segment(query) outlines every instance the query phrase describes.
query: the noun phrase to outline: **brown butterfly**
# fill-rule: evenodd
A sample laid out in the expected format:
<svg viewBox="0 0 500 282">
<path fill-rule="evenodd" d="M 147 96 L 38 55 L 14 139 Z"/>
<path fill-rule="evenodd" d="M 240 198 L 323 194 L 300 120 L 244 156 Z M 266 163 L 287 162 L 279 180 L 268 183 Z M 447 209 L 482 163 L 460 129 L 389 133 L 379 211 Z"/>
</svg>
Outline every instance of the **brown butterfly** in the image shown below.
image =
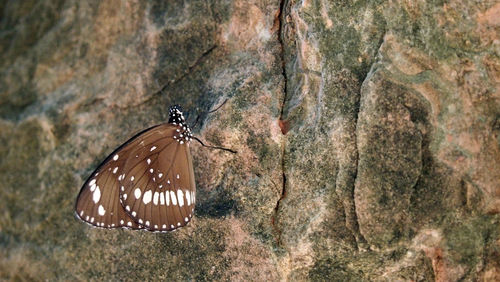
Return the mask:
<svg viewBox="0 0 500 282">
<path fill-rule="evenodd" d="M 191 130 L 186 123 L 180 106 L 175 105 L 169 108 L 169 119 L 168 123 L 157 125 L 143 131 L 131 138 L 107 157 L 90 176 L 81 189 L 76 201 L 75 210 L 76 216 L 83 221 L 95 227 L 143 229 L 150 231 L 163 232 L 171 231 L 188 224 L 193 216 L 196 199 L 196 188 L 191 154 L 189 148 L 190 142 L 194 139 L 204 146 L 237 153 L 232 150 L 220 147 L 205 146 L 198 138 L 192 136 Z"/>
</svg>

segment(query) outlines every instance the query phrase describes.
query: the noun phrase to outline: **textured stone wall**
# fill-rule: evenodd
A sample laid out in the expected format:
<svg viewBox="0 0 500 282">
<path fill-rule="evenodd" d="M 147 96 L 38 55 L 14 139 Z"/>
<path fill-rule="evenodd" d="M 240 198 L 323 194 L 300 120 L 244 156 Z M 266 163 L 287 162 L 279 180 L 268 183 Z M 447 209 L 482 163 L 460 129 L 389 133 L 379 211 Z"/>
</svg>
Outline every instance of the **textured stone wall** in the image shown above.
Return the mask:
<svg viewBox="0 0 500 282">
<path fill-rule="evenodd" d="M 100 1 L 53 0 L 49 1 L 0 1 L 0 45 L 0 280 L 168 280 L 369 281 L 499 281 L 500 273 L 500 4 L 492 1 Z M 167 235 L 127 230 L 97 230 L 78 221 L 73 214 L 74 201 L 84 180 L 111 151 L 140 130 L 168 120 L 167 108 L 174 103 L 181 104 L 192 122 L 199 113 L 202 120 L 193 133 L 208 143 L 237 149 L 236 155 L 191 145 L 198 192 L 195 218 L 189 226 Z M 223 108 L 212 114 L 205 113 L 227 100 Z"/>
</svg>

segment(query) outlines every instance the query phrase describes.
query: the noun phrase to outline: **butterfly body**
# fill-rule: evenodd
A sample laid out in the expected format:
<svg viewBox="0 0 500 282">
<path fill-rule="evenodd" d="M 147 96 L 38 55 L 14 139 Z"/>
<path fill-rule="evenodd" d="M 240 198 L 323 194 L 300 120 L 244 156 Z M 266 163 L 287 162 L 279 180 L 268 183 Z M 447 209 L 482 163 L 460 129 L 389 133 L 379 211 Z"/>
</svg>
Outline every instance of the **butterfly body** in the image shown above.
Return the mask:
<svg viewBox="0 0 500 282">
<path fill-rule="evenodd" d="M 180 106 L 171 106 L 169 113 L 169 122 L 152 127 L 141 132 L 134 136 L 108 156 L 104 162 L 95 170 L 84 184 L 78 196 L 75 207 L 75 211 L 78 218 L 92 226 L 104 228 L 119 228 L 144 229 L 149 231 L 162 232 L 171 231 L 188 224 L 193 216 L 196 197 L 196 191 L 192 161 L 189 146 L 192 139 L 191 129 L 186 125 Z"/>
</svg>

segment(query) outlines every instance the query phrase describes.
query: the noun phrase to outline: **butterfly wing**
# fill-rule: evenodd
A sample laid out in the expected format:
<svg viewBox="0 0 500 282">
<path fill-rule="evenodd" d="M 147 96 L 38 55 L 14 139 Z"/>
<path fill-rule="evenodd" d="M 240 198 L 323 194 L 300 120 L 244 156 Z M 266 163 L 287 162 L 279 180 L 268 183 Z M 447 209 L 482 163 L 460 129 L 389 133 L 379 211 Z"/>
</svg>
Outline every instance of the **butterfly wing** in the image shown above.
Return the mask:
<svg viewBox="0 0 500 282">
<path fill-rule="evenodd" d="M 119 188 L 124 176 L 123 170 L 126 162 L 134 148 L 140 144 L 144 138 L 155 134 L 156 131 L 162 131 L 166 125 L 158 125 L 145 130 L 134 136 L 108 156 L 90 176 L 81 189 L 76 201 L 75 210 L 76 216 L 83 221 L 95 227 L 113 228 L 122 227 L 134 229 L 141 229 L 142 227 L 124 211 L 120 203 Z"/>
<path fill-rule="evenodd" d="M 184 137 L 179 133 L 182 129 L 180 125 L 168 124 L 165 130 L 156 132 L 158 136 L 146 139 L 130 153 L 133 157 L 126 161 L 124 169 L 125 178 L 121 181 L 120 196 L 122 205 L 131 218 L 148 230 L 162 232 L 171 231 L 188 224 L 192 217 L 195 204 L 195 189 L 194 175 L 191 156 L 188 143 L 179 141 Z"/>
</svg>

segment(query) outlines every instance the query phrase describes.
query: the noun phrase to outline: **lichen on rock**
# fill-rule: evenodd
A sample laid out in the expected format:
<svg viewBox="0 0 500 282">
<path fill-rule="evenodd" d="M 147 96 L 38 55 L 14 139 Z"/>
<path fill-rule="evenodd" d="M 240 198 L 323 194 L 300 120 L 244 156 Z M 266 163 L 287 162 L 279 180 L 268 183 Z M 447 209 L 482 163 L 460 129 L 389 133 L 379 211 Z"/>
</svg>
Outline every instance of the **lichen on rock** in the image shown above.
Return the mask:
<svg viewBox="0 0 500 282">
<path fill-rule="evenodd" d="M 162 280 L 419 281 L 500 281 L 500 90 L 499 17 L 500 5 L 491 1 L 290 1 L 73 1 L 50 0 L 44 1 L 5 1 L 0 4 L 0 73 L 0 244 L 0 280 Z M 166 121 L 171 104 L 182 104 L 191 123 L 200 115 L 194 134 L 210 144 L 234 148 L 238 155 L 191 145 L 198 193 L 195 217 L 190 225 L 170 234 L 158 234 L 125 230 L 93 229 L 73 217 L 74 201 L 82 184 L 92 171 L 113 149 L 144 128 Z M 217 112 L 206 113 L 224 103 Z"/>
</svg>

